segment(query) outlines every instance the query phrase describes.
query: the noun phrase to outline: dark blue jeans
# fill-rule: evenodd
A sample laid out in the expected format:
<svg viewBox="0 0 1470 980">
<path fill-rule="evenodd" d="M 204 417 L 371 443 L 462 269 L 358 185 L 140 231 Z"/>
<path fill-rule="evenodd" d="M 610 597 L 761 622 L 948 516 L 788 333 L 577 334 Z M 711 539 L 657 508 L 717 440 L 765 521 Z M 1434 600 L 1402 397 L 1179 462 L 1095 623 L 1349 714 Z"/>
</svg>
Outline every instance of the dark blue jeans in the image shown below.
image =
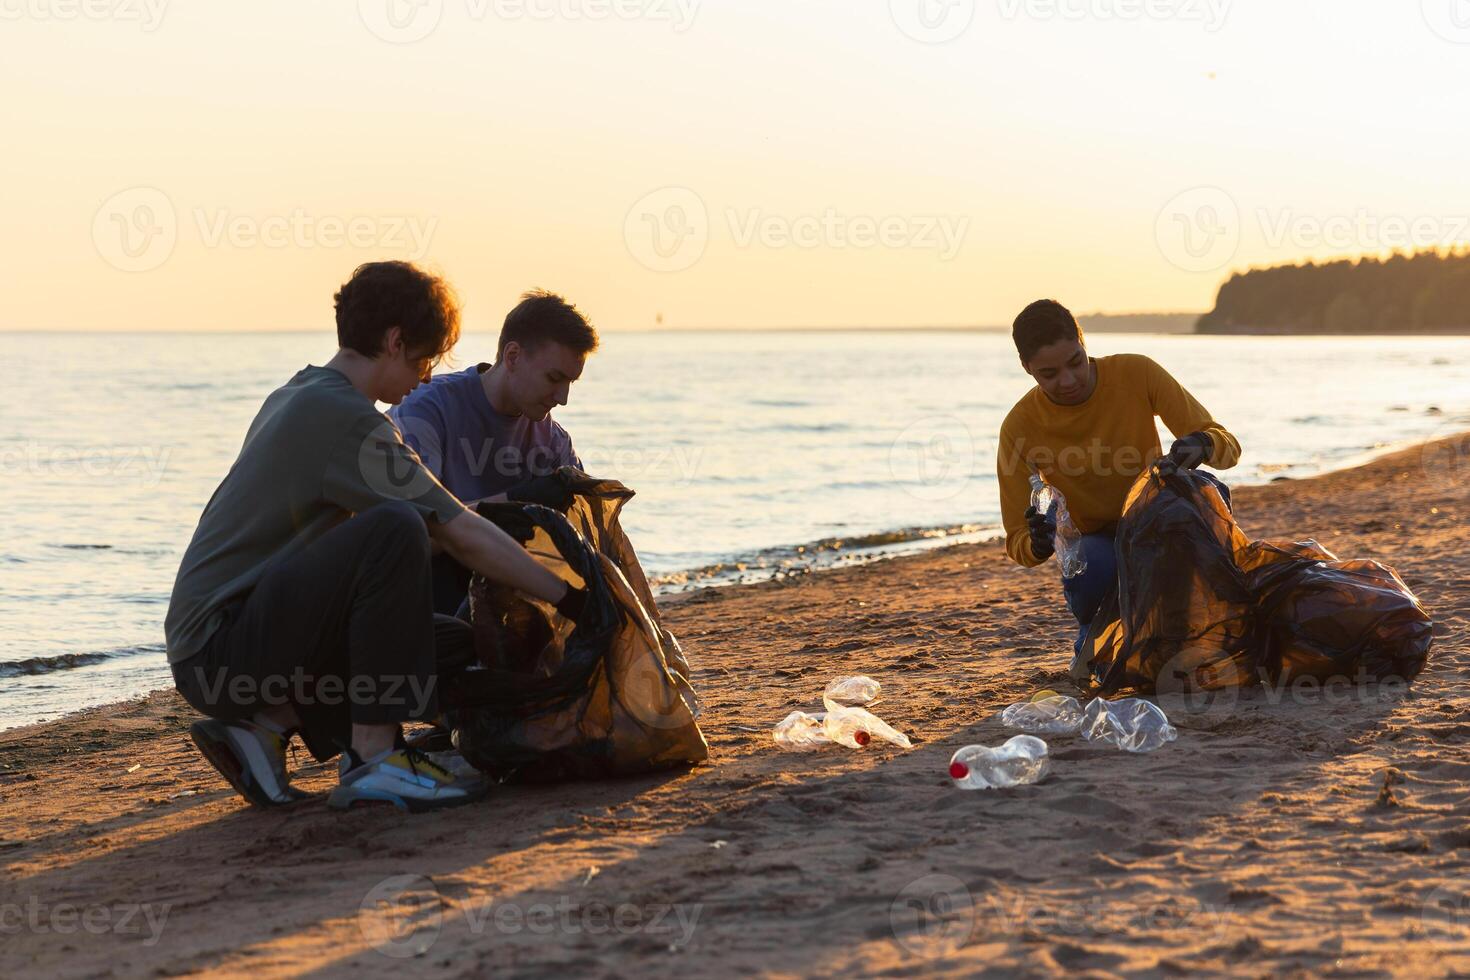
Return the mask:
<svg viewBox="0 0 1470 980">
<path fill-rule="evenodd" d="M 1081 544 L 1086 566 L 1080 575 L 1062 581 L 1065 599 L 1069 610 L 1079 623 L 1079 631 L 1074 643 L 1074 653 L 1080 653 L 1089 626 L 1106 596 L 1117 582 L 1117 561 L 1114 543 L 1116 526 L 1103 531 L 1082 535 Z M 1231 507 L 1230 489 L 1212 474 L 1200 470 L 1196 472 L 1216 486 L 1227 508 Z"/>
</svg>

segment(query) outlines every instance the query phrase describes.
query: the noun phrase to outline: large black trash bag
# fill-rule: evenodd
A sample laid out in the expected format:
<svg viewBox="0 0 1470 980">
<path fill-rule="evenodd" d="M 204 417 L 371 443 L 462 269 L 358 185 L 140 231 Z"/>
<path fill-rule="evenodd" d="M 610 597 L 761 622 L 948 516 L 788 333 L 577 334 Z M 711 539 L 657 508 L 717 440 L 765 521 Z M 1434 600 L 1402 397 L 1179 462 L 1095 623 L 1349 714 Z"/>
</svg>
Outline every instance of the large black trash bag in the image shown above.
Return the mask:
<svg viewBox="0 0 1470 980">
<path fill-rule="evenodd" d="M 547 605 L 477 575 L 471 581 L 470 600 L 477 664 L 454 678 L 444 692 L 457 745 L 465 759 L 479 769 L 506 781 L 549 781 L 594 778 L 666 769 L 704 761 L 709 751 L 695 718 L 699 709 L 681 648 L 662 624 L 642 570 L 618 522 L 618 511 L 633 492 L 615 481 L 597 480 L 565 467 L 558 474 L 577 497 L 566 516 L 539 505 L 514 503 L 481 504 L 479 512 L 513 535 L 543 565 L 574 586 L 585 586 L 590 598 L 577 624 L 571 624 Z"/>
<path fill-rule="evenodd" d="M 1432 620 L 1394 570 L 1373 561 L 1341 561 L 1316 542 L 1249 541 L 1240 529 L 1216 488 L 1195 472 L 1144 473 L 1132 487 L 1117 532 L 1118 582 L 1092 621 L 1077 665 L 1089 665 L 1103 694 L 1130 688 L 1147 693 L 1219 689 L 1263 682 L 1279 685 L 1303 677 L 1354 681 L 1410 680 L 1424 668 L 1432 639 Z"/>
</svg>

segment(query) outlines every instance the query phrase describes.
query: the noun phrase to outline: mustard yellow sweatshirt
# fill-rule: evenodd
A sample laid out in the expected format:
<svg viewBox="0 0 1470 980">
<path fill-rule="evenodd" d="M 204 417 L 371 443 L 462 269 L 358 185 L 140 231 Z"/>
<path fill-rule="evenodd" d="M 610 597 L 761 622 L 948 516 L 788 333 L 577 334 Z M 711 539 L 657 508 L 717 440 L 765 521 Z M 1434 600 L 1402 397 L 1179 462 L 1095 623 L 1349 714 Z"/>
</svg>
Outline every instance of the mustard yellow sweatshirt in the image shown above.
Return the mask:
<svg viewBox="0 0 1470 980">
<path fill-rule="evenodd" d="M 1081 405 L 1065 406 L 1054 403 L 1036 386 L 1016 403 L 1002 424 L 999 440 L 998 479 L 1008 554 L 1023 567 L 1041 564 L 1032 551 L 1024 513 L 1030 503 L 1029 464 L 1064 495 L 1073 520 L 1081 532 L 1090 534 L 1119 519 L 1131 484 L 1162 453 L 1154 419 L 1157 415 L 1177 438 L 1201 430 L 1209 435 L 1214 446 L 1208 464 L 1217 470 L 1235 466 L 1241 453 L 1239 442 L 1163 368 L 1145 355 L 1120 354 L 1094 359 L 1098 381 L 1091 397 Z"/>
</svg>

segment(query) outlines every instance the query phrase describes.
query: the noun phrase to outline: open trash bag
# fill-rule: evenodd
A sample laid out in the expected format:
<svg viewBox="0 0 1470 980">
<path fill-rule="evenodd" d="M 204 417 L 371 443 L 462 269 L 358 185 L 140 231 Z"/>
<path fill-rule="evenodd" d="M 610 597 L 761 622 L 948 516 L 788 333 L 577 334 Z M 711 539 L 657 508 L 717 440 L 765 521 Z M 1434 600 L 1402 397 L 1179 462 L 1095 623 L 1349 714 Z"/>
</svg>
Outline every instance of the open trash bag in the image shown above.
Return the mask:
<svg viewBox="0 0 1470 980">
<path fill-rule="evenodd" d="M 1316 542 L 1249 541 L 1215 488 L 1197 474 L 1187 471 L 1164 476 L 1148 471 L 1132 486 L 1117 532 L 1118 582 L 1092 621 L 1081 653 L 1105 694 L 1128 688 L 1150 693 L 1210 690 L 1267 682 L 1277 686 L 1304 677 L 1360 682 L 1388 679 L 1407 681 L 1424 669 L 1432 638 L 1432 620 L 1393 569 L 1373 561 L 1342 561 Z"/>
<path fill-rule="evenodd" d="M 647 580 L 617 517 L 634 492 L 616 481 L 595 479 L 567 466 L 557 474 L 577 496 L 567 515 L 533 504 L 507 503 L 480 504 L 479 512 L 517 538 L 540 563 L 571 584 L 588 588 L 588 603 L 575 627 L 548 605 L 475 575 L 469 589 L 477 664 L 453 678 L 443 691 L 460 754 L 478 769 L 505 780 L 544 781 L 602 777 L 667 769 L 705 761 L 709 750 L 696 720 L 700 705 L 689 681 L 689 666 L 675 637 L 663 626 Z"/>
</svg>

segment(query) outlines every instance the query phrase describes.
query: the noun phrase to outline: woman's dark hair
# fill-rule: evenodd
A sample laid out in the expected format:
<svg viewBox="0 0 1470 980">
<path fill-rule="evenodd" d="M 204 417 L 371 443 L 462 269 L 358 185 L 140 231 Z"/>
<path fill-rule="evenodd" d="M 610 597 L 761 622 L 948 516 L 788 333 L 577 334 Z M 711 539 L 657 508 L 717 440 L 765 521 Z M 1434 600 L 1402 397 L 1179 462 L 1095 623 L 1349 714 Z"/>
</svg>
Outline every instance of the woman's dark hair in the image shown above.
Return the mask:
<svg viewBox="0 0 1470 980">
<path fill-rule="evenodd" d="M 334 296 L 339 346 L 373 357 L 383 352 L 384 335 L 394 326 L 400 327 L 408 355 L 414 359 L 428 357 L 436 364 L 457 344 L 460 333 L 460 314 L 458 302 L 452 289 L 444 280 L 401 260 L 362 264 Z"/>
<path fill-rule="evenodd" d="M 563 345 L 580 354 L 590 354 L 598 348 L 599 340 L 596 331 L 576 307 L 557 294 L 538 289 L 525 293 L 518 304 L 506 317 L 498 340 L 497 357 L 503 352 L 507 344 L 513 341 L 529 351 L 547 342 L 553 342 Z"/>
<path fill-rule="evenodd" d="M 1012 336 L 1023 364 L 1028 363 L 1040 349 L 1056 342 L 1073 340 L 1083 342 L 1083 331 L 1070 311 L 1055 300 L 1043 299 L 1031 303 L 1016 318 L 1013 324 Z"/>
</svg>

